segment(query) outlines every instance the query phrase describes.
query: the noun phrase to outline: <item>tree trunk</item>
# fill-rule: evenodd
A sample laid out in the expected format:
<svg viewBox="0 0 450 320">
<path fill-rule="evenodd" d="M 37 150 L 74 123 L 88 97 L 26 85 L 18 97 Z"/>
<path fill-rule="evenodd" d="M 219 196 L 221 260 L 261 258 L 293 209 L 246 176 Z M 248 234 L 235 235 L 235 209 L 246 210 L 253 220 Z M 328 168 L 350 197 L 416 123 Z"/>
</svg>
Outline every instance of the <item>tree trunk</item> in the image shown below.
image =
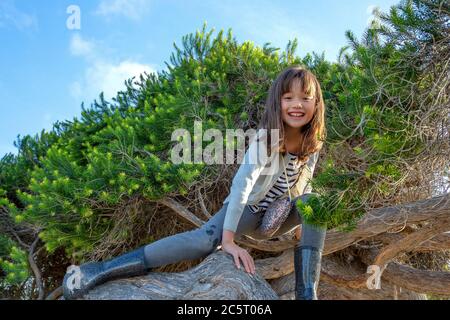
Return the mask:
<svg viewBox="0 0 450 320">
<path fill-rule="evenodd" d="M 258 274 L 253 276 L 248 274 L 243 270 L 238 270 L 234 264 L 233 259 L 230 255 L 222 251 L 217 251 L 207 257 L 197 266 L 187 271 L 178 273 L 161 273 L 151 272 L 145 276 L 115 280 L 99 286 L 90 291 L 84 298 L 97 300 L 110 299 L 116 300 L 127 299 L 161 300 L 170 299 L 206 300 L 210 299 L 229 300 L 272 300 L 279 299 L 277 295 L 266 281 Z"/>
</svg>

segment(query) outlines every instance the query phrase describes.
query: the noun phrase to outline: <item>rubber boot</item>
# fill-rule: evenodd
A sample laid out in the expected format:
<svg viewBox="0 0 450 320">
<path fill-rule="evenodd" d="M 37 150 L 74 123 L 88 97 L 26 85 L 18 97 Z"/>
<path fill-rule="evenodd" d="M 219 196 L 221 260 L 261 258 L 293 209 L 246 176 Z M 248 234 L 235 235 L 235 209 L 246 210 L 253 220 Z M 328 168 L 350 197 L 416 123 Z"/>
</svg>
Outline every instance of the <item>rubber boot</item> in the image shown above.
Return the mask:
<svg viewBox="0 0 450 320">
<path fill-rule="evenodd" d="M 68 300 L 81 298 L 85 294 L 94 287 L 105 282 L 113 279 L 143 275 L 147 273 L 149 269 L 146 265 L 144 253 L 144 246 L 143 246 L 135 250 L 124 254 L 107 261 L 101 262 L 88 262 L 78 267 L 73 265 L 68 268 L 63 280 L 63 297 Z"/>
<path fill-rule="evenodd" d="M 317 300 L 317 292 L 321 268 L 321 260 L 322 252 L 317 248 L 310 246 L 296 246 L 294 249 L 294 258 L 295 280 L 295 296 L 296 300 Z"/>
</svg>

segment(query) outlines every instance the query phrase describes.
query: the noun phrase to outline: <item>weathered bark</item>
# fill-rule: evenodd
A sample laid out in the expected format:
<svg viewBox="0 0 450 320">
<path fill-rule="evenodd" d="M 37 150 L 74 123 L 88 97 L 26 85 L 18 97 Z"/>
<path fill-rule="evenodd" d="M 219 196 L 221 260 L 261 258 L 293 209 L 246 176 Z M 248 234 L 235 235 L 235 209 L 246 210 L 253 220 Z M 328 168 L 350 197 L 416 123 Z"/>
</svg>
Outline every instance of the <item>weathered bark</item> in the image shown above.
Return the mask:
<svg viewBox="0 0 450 320">
<path fill-rule="evenodd" d="M 450 250 L 450 233 L 442 233 L 430 239 L 415 247 L 412 251 L 417 252 L 425 252 L 445 250 Z M 387 234 L 389 233 L 385 233 L 374 237 L 374 241 L 379 241 L 381 245 L 386 245 L 390 243 L 394 243 L 398 241 L 404 237 L 400 234 L 396 233 Z"/>
<path fill-rule="evenodd" d="M 232 257 L 222 251 L 217 251 L 203 260 L 199 265 L 187 271 L 178 273 L 158 273 L 152 272 L 145 276 L 111 281 L 95 288 L 86 295 L 83 299 L 111 299 L 115 300 L 128 299 L 162 300 L 169 299 L 207 300 L 212 299 L 227 300 L 231 299 L 242 300 L 274 300 L 279 299 L 277 295 L 266 281 L 258 274 L 253 276 L 248 274 L 243 270 L 238 270 L 234 264 Z"/>
<path fill-rule="evenodd" d="M 412 291 L 445 296 L 450 296 L 450 272 L 429 271 L 425 270 L 420 270 L 407 266 L 396 263 L 390 263 L 383 273 L 383 278 L 388 280 L 390 282 Z"/>
<path fill-rule="evenodd" d="M 420 270 L 394 262 L 390 262 L 386 267 L 382 275 L 382 283 L 386 280 L 392 283 L 412 291 L 438 295 L 450 296 L 450 272 Z M 364 263 L 371 264 L 375 257 L 379 255 L 379 251 L 374 249 L 362 252 L 359 256 Z"/>
<path fill-rule="evenodd" d="M 403 226 L 426 221 L 430 222 L 436 219 L 440 216 L 450 216 L 450 194 L 446 194 L 441 196 L 431 198 L 410 203 L 376 209 L 369 212 L 359 221 L 354 231 L 348 233 L 331 230 L 327 235 L 324 253 L 329 254 L 343 249 L 360 241 Z"/>
<path fill-rule="evenodd" d="M 294 268 L 293 258 L 294 254 L 293 249 L 289 249 L 284 251 L 280 256 L 272 258 L 260 259 L 256 260 L 255 263 L 256 268 L 263 278 L 268 279 L 275 279 L 293 272 Z"/>
<path fill-rule="evenodd" d="M 450 229 L 450 216 L 444 216 L 444 219 L 440 219 L 436 218 L 435 220 L 430 222 L 427 226 L 423 227 L 419 230 L 410 234 L 399 240 L 394 243 L 389 244 L 389 245 L 382 249 L 378 256 L 375 259 L 373 264 L 381 266 L 392 260 L 393 258 L 397 256 L 402 252 L 409 251 L 418 245 L 449 229 Z"/>
</svg>

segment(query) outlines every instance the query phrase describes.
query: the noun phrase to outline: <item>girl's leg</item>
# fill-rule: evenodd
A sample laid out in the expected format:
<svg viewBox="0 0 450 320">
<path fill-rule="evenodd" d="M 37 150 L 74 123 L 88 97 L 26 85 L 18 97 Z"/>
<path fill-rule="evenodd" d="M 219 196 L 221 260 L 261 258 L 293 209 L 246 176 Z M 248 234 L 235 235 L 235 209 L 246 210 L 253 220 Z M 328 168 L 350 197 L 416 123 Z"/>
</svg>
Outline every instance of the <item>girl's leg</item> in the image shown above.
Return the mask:
<svg viewBox="0 0 450 320">
<path fill-rule="evenodd" d="M 63 281 L 63 291 L 65 299 L 75 299 L 81 297 L 87 292 L 95 286 L 114 278 L 127 277 L 141 275 L 147 273 L 149 269 L 156 267 L 178 262 L 184 260 L 189 260 L 203 257 L 214 251 L 221 242 L 222 236 L 222 229 L 228 203 L 224 204 L 220 210 L 207 222 L 199 228 L 189 231 L 177 234 L 164 238 L 107 261 L 86 263 L 80 266 L 71 266 L 68 270 Z M 253 231 L 261 221 L 261 214 L 252 214 L 246 205 L 235 234 L 238 236 Z"/>
<path fill-rule="evenodd" d="M 203 257 L 211 253 L 221 244 L 223 227 L 225 217 L 228 204 L 227 203 L 203 225 L 199 228 L 189 231 L 184 232 L 167 237 L 146 245 L 144 250 L 145 254 L 145 260 L 148 267 L 152 268 L 178 262 L 184 260 L 191 260 Z M 261 221 L 262 215 L 259 213 L 255 214 L 250 212 L 246 205 L 244 211 L 238 225 L 235 235 L 237 237 L 241 235 L 250 233 L 255 230 Z"/>
<path fill-rule="evenodd" d="M 295 285 L 295 295 L 297 300 L 317 300 L 317 292 L 321 269 L 321 261 L 327 227 L 322 228 L 306 224 L 302 224 L 302 233 L 299 245 L 294 248 L 294 263 L 296 284 Z"/>
<path fill-rule="evenodd" d="M 317 300 L 317 289 L 320 276 L 321 260 L 326 233 L 326 227 L 319 227 L 309 224 L 304 221 L 296 208 L 294 207 L 287 219 L 274 236 L 278 236 L 285 233 L 302 224 L 302 229 L 301 238 L 298 245 L 294 249 L 294 257 L 295 275 L 296 283 L 295 287 L 296 299 L 303 300 Z M 312 193 L 308 193 L 294 199 L 295 201 L 299 198 L 305 202 Z"/>
<path fill-rule="evenodd" d="M 277 230 L 273 236 L 273 238 L 280 236 L 292 230 L 300 225 L 302 225 L 302 229 L 303 229 L 303 220 L 297 209 L 294 207 L 291 211 L 288 217 L 278 230 Z M 296 201 L 300 199 L 304 202 L 308 201 L 306 200 L 314 193 L 307 193 L 293 199 L 295 200 L 292 201 Z"/>
</svg>

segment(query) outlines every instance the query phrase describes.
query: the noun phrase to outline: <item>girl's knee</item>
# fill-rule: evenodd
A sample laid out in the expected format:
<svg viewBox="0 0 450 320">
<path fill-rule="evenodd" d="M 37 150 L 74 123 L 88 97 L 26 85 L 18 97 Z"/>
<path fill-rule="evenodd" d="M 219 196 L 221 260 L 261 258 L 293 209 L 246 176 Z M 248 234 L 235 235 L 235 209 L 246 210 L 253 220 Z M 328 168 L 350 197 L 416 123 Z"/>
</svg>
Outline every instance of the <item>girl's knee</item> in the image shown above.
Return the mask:
<svg viewBox="0 0 450 320">
<path fill-rule="evenodd" d="M 199 244 L 205 251 L 210 252 L 215 250 L 220 243 L 221 242 L 222 232 L 221 228 L 218 226 L 213 224 L 211 225 L 205 225 L 198 229 L 197 230 L 197 231 L 199 235 L 199 239 L 198 237 Z"/>
</svg>

